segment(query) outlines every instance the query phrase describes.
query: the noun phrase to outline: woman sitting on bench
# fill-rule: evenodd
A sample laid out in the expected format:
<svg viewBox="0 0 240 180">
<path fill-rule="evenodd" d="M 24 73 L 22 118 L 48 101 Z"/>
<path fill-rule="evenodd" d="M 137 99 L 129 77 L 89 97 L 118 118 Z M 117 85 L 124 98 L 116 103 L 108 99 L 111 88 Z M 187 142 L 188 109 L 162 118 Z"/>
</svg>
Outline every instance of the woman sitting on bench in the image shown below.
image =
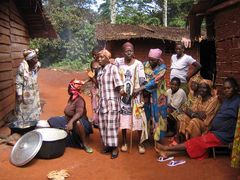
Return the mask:
<svg viewBox="0 0 240 180">
<path fill-rule="evenodd" d="M 240 97 L 238 93 L 238 86 L 237 81 L 233 78 L 227 78 L 224 82 L 223 86 L 224 96 L 225 94 L 225 99 L 222 104 L 219 111 L 217 113 L 212 122 L 210 130 L 205 134 L 199 137 L 193 138 L 188 140 L 184 143 L 171 146 L 166 146 L 159 144 L 156 145 L 156 150 L 159 154 L 161 156 L 165 158 L 172 155 L 182 152 L 187 152 L 191 158 L 202 159 L 206 158 L 209 154 L 207 152 L 208 148 L 230 143 L 233 141 L 236 124 L 237 120 L 239 104 L 240 104 Z"/>
</svg>

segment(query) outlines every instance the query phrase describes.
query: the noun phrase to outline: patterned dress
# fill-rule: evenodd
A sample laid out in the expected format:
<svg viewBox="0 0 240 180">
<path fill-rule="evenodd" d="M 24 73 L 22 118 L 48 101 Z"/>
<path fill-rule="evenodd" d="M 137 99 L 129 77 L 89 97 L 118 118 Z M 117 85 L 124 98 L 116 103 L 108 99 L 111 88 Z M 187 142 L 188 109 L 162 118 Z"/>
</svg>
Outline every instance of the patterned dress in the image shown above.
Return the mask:
<svg viewBox="0 0 240 180">
<path fill-rule="evenodd" d="M 99 115 L 99 128 L 102 141 L 105 147 L 117 147 L 118 145 L 118 133 L 119 123 L 120 101 L 120 95 L 116 88 L 123 85 L 123 83 L 121 80 L 118 69 L 115 65 L 111 64 L 107 64 L 104 68 L 100 70 L 97 76 L 97 78 L 99 89 L 99 107 L 98 111 Z"/>
<path fill-rule="evenodd" d="M 164 64 L 159 65 L 153 69 L 150 65 L 149 61 L 148 61 L 144 63 L 144 70 L 146 77 L 148 83 L 145 86 L 145 90 L 147 90 L 151 95 L 150 103 L 151 105 L 151 117 L 153 118 L 155 126 L 154 140 L 158 141 L 159 139 L 164 137 L 167 129 L 167 95 L 166 90 L 167 90 L 166 86 L 166 82 L 164 78 L 166 70 L 166 65 Z"/>
<path fill-rule="evenodd" d="M 34 69 L 30 71 L 29 70 L 29 66 L 26 60 L 23 60 L 20 65 L 17 72 L 16 77 L 16 92 L 17 96 L 22 96 L 23 100 L 23 102 L 18 103 L 18 100 L 16 100 L 16 116 L 18 120 L 30 121 L 35 120 L 39 120 L 41 109 L 39 91 L 37 79 L 38 75 L 38 68 L 40 67 L 40 63 L 37 63 Z"/>
<path fill-rule="evenodd" d="M 134 104 L 140 105 L 141 103 L 141 96 L 140 94 L 132 100 L 132 94 L 134 89 L 139 88 L 145 81 L 145 77 L 143 65 L 139 60 L 135 60 L 133 64 L 129 65 L 125 64 L 124 58 L 116 58 L 115 62 L 119 69 L 120 75 L 122 80 L 124 84 L 124 89 L 127 94 L 128 95 L 121 98 L 121 103 L 120 124 L 120 129 L 130 129 L 134 131 L 135 130 L 144 130 L 144 124 L 146 124 L 147 123 L 142 121 L 146 121 L 146 117 L 143 117 L 137 113 L 133 109 Z"/>
<path fill-rule="evenodd" d="M 239 107 L 238 113 L 238 117 L 236 127 L 234 140 L 233 145 L 233 147 L 231 161 L 231 166 L 235 168 L 239 168 L 240 166 L 240 109 Z"/>
</svg>

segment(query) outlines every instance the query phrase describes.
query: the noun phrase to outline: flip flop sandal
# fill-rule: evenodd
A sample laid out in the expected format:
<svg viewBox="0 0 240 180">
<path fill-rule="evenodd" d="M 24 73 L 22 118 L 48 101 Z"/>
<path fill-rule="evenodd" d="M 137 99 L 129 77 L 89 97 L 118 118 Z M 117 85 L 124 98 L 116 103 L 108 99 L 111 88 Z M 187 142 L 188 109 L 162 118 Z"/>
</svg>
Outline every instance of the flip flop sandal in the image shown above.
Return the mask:
<svg viewBox="0 0 240 180">
<path fill-rule="evenodd" d="M 89 153 L 93 153 L 93 149 L 87 146 L 84 147 L 85 152 Z"/>
<path fill-rule="evenodd" d="M 184 164 L 185 163 L 187 162 L 184 160 L 177 160 L 175 161 L 173 160 L 171 161 L 166 165 L 172 167 Z"/>
<path fill-rule="evenodd" d="M 173 158 L 175 157 L 166 157 L 166 158 L 162 156 L 161 156 L 156 160 L 159 162 L 165 162 L 171 160 L 175 159 Z"/>
</svg>

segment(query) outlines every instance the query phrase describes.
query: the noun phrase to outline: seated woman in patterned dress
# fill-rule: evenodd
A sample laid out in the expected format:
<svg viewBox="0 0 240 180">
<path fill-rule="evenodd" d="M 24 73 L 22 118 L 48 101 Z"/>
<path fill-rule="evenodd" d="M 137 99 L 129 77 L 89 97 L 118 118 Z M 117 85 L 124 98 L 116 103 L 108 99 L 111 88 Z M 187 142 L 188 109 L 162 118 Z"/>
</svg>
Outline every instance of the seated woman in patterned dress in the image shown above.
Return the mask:
<svg viewBox="0 0 240 180">
<path fill-rule="evenodd" d="M 185 109 L 183 114 L 177 116 L 177 120 L 179 124 L 179 133 L 181 133 L 185 135 L 187 141 L 190 138 L 199 136 L 206 131 L 209 127 L 213 118 L 215 115 L 218 108 L 218 102 L 219 104 L 218 98 L 216 95 L 212 94 L 212 90 L 211 86 L 212 82 L 209 80 L 203 80 L 200 82 L 199 89 L 199 94 L 200 96 L 190 108 Z"/>
<path fill-rule="evenodd" d="M 66 129 L 68 133 L 67 142 L 67 146 L 73 147 L 77 147 L 83 149 L 88 153 L 92 153 L 93 152 L 92 148 L 88 147 L 85 142 L 85 138 L 86 134 L 87 136 L 93 133 L 92 126 L 87 117 L 86 105 L 84 99 L 80 96 L 81 87 L 85 83 L 79 80 L 73 79 L 69 84 L 68 88 L 68 92 L 70 96 L 67 104 L 64 111 L 64 116 L 51 117 L 48 121 L 51 127 L 56 128 Z"/>
<path fill-rule="evenodd" d="M 209 129 L 206 133 L 201 136 L 190 139 L 183 143 L 171 146 L 164 146 L 160 144 L 157 144 L 156 150 L 159 154 L 161 156 L 165 158 L 173 155 L 185 152 L 192 158 L 199 159 L 205 159 L 208 155 L 208 148 L 226 144 L 233 142 L 235 129 L 236 129 L 236 125 L 238 117 L 238 113 L 240 102 L 240 97 L 238 93 L 238 86 L 237 81 L 233 78 L 227 78 L 224 82 L 223 86 L 223 90 L 225 98 L 219 110 L 213 120 Z M 231 164 L 234 165 L 236 164 Z"/>
</svg>

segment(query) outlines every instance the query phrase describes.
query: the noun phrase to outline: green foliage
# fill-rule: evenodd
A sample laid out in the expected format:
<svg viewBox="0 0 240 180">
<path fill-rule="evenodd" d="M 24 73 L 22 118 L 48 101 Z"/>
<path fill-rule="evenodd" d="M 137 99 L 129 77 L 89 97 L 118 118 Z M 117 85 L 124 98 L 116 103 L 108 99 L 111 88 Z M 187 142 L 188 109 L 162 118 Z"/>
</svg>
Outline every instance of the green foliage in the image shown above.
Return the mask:
<svg viewBox="0 0 240 180">
<path fill-rule="evenodd" d="M 91 61 L 90 53 L 94 46 L 96 42 L 95 35 L 95 14 L 90 8 L 91 3 L 95 1 L 89 0 L 44 0 L 44 6 L 47 13 L 59 36 L 59 39 L 54 40 L 44 39 L 33 39 L 31 42 L 31 47 L 36 47 L 40 49 L 40 59 L 43 63 L 44 66 L 62 66 L 76 70 L 80 70 Z"/>
<path fill-rule="evenodd" d="M 90 65 L 88 64 L 90 63 L 84 63 L 78 60 L 77 61 L 63 60 L 52 64 L 50 67 L 53 68 L 64 70 L 71 70 L 75 71 L 84 70 L 88 69 Z"/>
</svg>

